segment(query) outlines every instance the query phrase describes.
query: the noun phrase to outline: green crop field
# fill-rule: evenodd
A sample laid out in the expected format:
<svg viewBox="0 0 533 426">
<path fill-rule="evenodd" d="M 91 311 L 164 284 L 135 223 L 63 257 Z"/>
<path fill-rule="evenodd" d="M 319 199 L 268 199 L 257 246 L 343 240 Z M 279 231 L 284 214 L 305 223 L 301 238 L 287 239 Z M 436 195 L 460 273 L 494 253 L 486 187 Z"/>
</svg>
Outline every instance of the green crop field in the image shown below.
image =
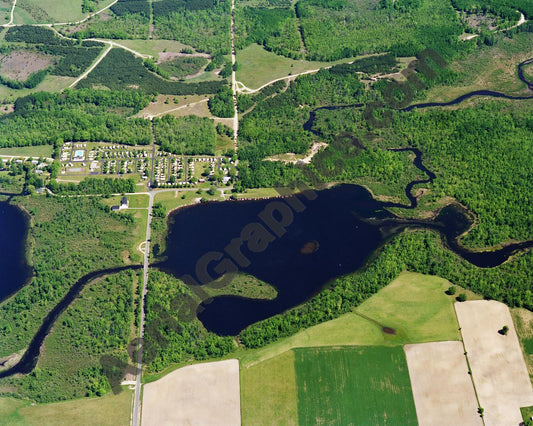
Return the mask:
<svg viewBox="0 0 533 426">
<path fill-rule="evenodd" d="M 311 327 L 292 336 L 278 341 L 261 349 L 244 353 L 240 361 L 246 365 L 251 365 L 269 359 L 293 348 L 344 345 L 402 345 L 406 343 L 420 343 L 430 341 L 459 340 L 458 326 L 453 307 L 454 298 L 443 293 L 452 283 L 438 277 L 408 272 L 404 272 L 390 284 L 363 303 L 354 311 L 341 316 L 336 319 Z M 381 324 L 395 329 L 397 334 L 391 335 L 383 333 Z M 457 287 L 457 293 L 467 292 L 469 301 L 480 297 Z"/>
<path fill-rule="evenodd" d="M 294 351 L 287 351 L 282 355 L 247 368 L 242 368 L 240 372 L 241 392 L 241 409 L 243 425 L 264 425 L 297 424 L 297 391 L 294 367 Z"/>
<path fill-rule="evenodd" d="M 298 419 L 300 424 L 353 424 L 376 425 L 417 425 L 417 420 L 405 356 L 402 347 L 376 347 L 307 348 L 295 350 L 295 367 L 298 390 Z"/>
</svg>

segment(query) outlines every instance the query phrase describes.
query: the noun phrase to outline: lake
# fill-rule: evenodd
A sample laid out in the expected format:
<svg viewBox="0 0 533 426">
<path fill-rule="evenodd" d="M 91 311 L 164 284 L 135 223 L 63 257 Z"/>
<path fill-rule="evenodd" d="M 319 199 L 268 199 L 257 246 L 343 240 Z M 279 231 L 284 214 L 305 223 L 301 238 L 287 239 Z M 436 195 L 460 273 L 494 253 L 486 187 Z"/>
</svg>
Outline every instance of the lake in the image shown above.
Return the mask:
<svg viewBox="0 0 533 426">
<path fill-rule="evenodd" d="M 381 203 L 374 200 L 364 188 L 353 185 L 341 185 L 332 189 L 320 191 L 314 201 L 298 195 L 298 199 L 305 208 L 299 212 L 282 199 L 215 203 L 210 203 L 177 210 L 169 217 L 169 234 L 167 242 L 167 259 L 164 268 L 179 277 L 190 275 L 184 282 L 203 284 L 220 276 L 222 272 L 237 268 L 275 286 L 279 292 L 276 300 L 268 301 L 229 296 L 215 297 L 212 302 L 201 307 L 198 317 L 208 329 L 222 335 L 233 335 L 252 323 L 279 313 L 308 299 L 320 291 L 324 285 L 333 278 L 356 270 L 362 266 L 367 258 L 385 241 L 378 227 L 364 222 L 362 217 L 392 218 L 391 214 L 383 209 Z M 271 222 L 269 227 L 259 216 L 273 202 L 286 206 L 285 215 L 292 211 L 292 222 L 287 224 L 281 214 L 271 214 L 278 222 Z M 245 238 L 251 236 L 237 251 L 238 239 L 244 229 Z M 203 268 L 200 260 L 207 253 L 213 253 L 206 261 L 207 267 Z M 284 234 L 272 224 L 284 223 Z"/>
<path fill-rule="evenodd" d="M 25 252 L 26 238 L 28 226 L 28 220 L 25 214 L 18 208 L 6 202 L 0 202 L 0 301 L 4 300 L 19 289 L 28 279 L 30 275 L 30 269 L 27 265 L 25 259 Z"/>
</svg>

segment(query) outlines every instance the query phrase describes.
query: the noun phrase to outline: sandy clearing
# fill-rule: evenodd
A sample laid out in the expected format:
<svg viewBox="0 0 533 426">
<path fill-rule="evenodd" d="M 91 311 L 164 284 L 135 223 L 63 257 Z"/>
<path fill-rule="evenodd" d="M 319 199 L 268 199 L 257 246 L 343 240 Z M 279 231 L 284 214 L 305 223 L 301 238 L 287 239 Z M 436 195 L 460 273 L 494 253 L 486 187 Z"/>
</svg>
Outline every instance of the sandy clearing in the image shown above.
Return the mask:
<svg viewBox="0 0 533 426">
<path fill-rule="evenodd" d="M 309 153 L 304 156 L 300 154 L 288 153 L 275 155 L 265 158 L 266 161 L 278 161 L 282 162 L 286 164 L 288 163 L 297 164 L 299 163 L 308 164 L 312 161 L 313 157 L 321 150 L 329 145 L 323 142 L 319 142 L 315 141 L 311 147 Z"/>
<path fill-rule="evenodd" d="M 157 59 L 157 64 L 160 64 L 164 62 L 173 60 L 180 57 L 200 57 L 208 59 L 210 59 L 210 55 L 205 53 L 189 53 L 175 52 L 171 52 L 165 51 L 167 52 L 159 52 L 158 61 Z"/>
<path fill-rule="evenodd" d="M 480 300 L 460 303 L 456 303 L 455 307 L 461 329 L 481 407 L 485 409 L 485 424 L 501 426 L 508 425 L 518 425 L 523 420 L 519 408 L 533 405 L 533 390 L 514 326 L 508 307 L 500 302 Z M 509 328 L 508 334 L 504 336 L 497 332 L 506 324 Z"/>
<path fill-rule="evenodd" d="M 142 419 L 141 426 L 186 425 L 200 425 L 204 426 L 213 425 L 240 425 L 240 399 L 239 366 L 238 360 L 233 359 L 224 361 L 192 365 L 179 369 L 156 381 L 145 385 L 143 389 Z"/>
<path fill-rule="evenodd" d="M 434 426 L 463 425 L 482 425 L 482 420 L 477 412 L 478 406 L 471 378 L 468 374 L 468 369 L 462 343 L 458 341 L 447 341 L 405 345 L 404 349 L 406 356 L 418 421 L 421 426 L 428 425 Z"/>
</svg>

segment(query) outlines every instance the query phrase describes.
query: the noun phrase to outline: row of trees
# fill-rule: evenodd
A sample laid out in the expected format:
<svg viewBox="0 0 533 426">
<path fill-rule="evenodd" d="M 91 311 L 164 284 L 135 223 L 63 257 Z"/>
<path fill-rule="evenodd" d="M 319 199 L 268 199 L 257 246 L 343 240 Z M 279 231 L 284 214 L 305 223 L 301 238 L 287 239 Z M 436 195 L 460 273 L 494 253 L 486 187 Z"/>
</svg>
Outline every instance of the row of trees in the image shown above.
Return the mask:
<svg viewBox="0 0 533 426">
<path fill-rule="evenodd" d="M 55 194 L 97 194 L 108 195 L 116 193 L 130 193 L 135 192 L 135 180 L 131 178 L 107 178 L 101 179 L 87 177 L 77 184 L 73 183 L 59 184 L 55 179 L 51 179 L 47 187 Z"/>
<path fill-rule="evenodd" d="M 313 325 L 330 320 L 350 311 L 390 282 L 401 272 L 405 270 L 444 277 L 454 283 L 471 289 L 489 298 L 499 300 L 511 306 L 521 306 L 533 309 L 533 295 L 530 284 L 533 279 L 533 252 L 526 253 L 508 263 L 492 269 L 480 269 L 468 263 L 444 248 L 437 234 L 427 231 L 403 232 L 392 239 L 368 265 L 364 270 L 334 280 L 330 288 L 323 291 L 305 304 L 279 315 L 252 325 L 239 334 L 240 341 L 247 347 L 253 348 L 261 347 Z"/>
</svg>

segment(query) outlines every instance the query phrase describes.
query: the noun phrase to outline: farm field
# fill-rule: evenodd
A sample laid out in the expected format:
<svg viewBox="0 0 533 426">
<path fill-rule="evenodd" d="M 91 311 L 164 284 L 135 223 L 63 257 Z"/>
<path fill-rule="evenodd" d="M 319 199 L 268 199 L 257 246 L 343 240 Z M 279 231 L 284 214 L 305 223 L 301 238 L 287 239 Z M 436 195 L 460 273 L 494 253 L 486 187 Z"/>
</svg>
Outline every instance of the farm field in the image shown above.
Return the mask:
<svg viewBox="0 0 533 426">
<path fill-rule="evenodd" d="M 312 348 L 295 349 L 295 367 L 298 390 L 298 414 L 299 424 L 390 424 L 417 425 L 415 409 L 405 355 L 401 347 L 368 346 L 370 347 Z"/>
<path fill-rule="evenodd" d="M 129 425 L 133 392 L 124 387 L 122 391 L 116 395 L 110 394 L 100 398 L 93 398 L 74 400 L 63 402 L 35 405 L 27 401 L 10 398 L 0 398 L 0 424 L 17 426 L 28 425 L 42 426 L 44 424 L 52 424 L 60 426 L 81 426 L 89 424 L 95 424 L 113 426 L 125 426 Z"/>
<path fill-rule="evenodd" d="M 453 308 L 454 298 L 443 293 L 451 284 L 442 278 L 409 272 L 403 272 L 399 277 L 363 303 L 355 311 L 343 315 L 338 318 L 309 328 L 258 350 L 245 353 L 240 360 L 246 365 L 256 363 L 271 358 L 292 348 L 322 346 L 353 345 L 401 345 L 407 343 L 419 343 L 427 341 L 432 337 L 436 340 L 460 340 L 457 322 Z M 387 334 L 382 332 L 382 325 L 393 328 L 397 334 Z M 359 312 L 367 315 L 371 320 L 358 315 Z"/>
<path fill-rule="evenodd" d="M 479 400 L 480 405 L 484 410 L 485 425 L 519 424 L 523 419 L 519 408 L 533 406 L 533 391 L 522 352 L 508 307 L 500 302 L 492 301 L 472 301 L 461 303 L 456 303 L 455 307 L 470 365 Z M 499 333 L 503 326 L 507 326 L 509 330 L 506 335 Z"/>
<path fill-rule="evenodd" d="M 399 277 L 356 309 L 356 313 L 360 313 L 385 326 L 394 328 L 399 339 L 409 342 L 421 342 L 459 340 L 458 324 L 453 309 L 453 297 L 448 296 L 444 293 L 452 283 L 439 277 L 412 273 L 402 273 Z"/>
<path fill-rule="evenodd" d="M 477 411 L 478 407 L 475 393 L 465 356 L 462 342 L 432 342 L 404 346 L 419 425 L 440 425 L 444 426 L 456 424 L 471 425 L 483 425 L 482 420 Z"/>
<path fill-rule="evenodd" d="M 511 311 L 517 334 L 521 344 L 531 381 L 533 382 L 533 314 L 532 312 L 522 308 L 513 308 Z"/>
<path fill-rule="evenodd" d="M 240 425 L 240 400 L 239 365 L 237 359 L 224 361 L 192 365 L 179 369 L 156 381 L 145 385 L 143 395 L 142 425 L 168 424 L 223 424 Z"/>
<path fill-rule="evenodd" d="M 274 358 L 246 368 L 240 368 L 242 420 L 243 425 L 298 425 L 297 388 L 294 364 L 294 351 L 288 351 Z"/>
</svg>

